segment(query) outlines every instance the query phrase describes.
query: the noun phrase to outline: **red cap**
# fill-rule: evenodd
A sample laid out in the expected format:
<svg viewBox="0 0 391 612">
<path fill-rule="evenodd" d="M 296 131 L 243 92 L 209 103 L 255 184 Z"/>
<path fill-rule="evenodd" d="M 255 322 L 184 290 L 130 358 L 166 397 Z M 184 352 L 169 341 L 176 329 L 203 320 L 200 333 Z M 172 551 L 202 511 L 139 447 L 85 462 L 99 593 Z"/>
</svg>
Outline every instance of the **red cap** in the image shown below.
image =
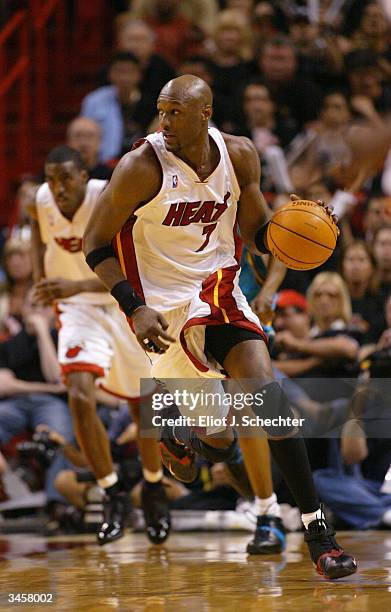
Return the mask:
<svg viewBox="0 0 391 612">
<path fill-rule="evenodd" d="M 307 301 L 305 297 L 301 294 L 293 290 L 284 290 L 279 292 L 277 296 L 276 308 L 281 309 L 289 307 L 295 307 L 305 312 L 307 311 Z"/>
</svg>

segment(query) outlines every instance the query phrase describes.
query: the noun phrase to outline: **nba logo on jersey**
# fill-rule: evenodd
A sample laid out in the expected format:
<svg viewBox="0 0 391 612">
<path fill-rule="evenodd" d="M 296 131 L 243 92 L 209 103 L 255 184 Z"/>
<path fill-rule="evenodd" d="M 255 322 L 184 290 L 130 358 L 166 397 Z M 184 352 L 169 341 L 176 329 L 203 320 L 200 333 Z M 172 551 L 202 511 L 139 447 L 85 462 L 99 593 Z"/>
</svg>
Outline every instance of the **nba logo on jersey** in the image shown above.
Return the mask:
<svg viewBox="0 0 391 612">
<path fill-rule="evenodd" d="M 173 188 L 177 188 L 178 184 L 178 177 L 177 175 L 173 175 L 172 178 L 172 186 Z"/>
</svg>

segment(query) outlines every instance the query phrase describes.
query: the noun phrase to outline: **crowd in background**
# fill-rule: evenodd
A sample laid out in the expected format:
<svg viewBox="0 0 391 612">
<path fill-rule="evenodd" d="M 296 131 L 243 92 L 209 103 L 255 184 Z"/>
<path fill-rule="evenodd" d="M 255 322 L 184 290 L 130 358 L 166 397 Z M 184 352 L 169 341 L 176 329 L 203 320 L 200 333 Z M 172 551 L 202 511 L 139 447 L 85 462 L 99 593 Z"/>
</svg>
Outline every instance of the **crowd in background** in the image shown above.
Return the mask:
<svg viewBox="0 0 391 612">
<path fill-rule="evenodd" d="M 365 387 L 370 379 L 389 378 L 391 371 L 391 154 L 375 171 L 358 173 L 351 184 L 341 189 L 339 170 L 351 153 L 344 138 L 347 129 L 364 123 L 378 128 L 391 110 L 391 28 L 380 3 L 366 0 L 326 0 L 322 2 L 234 0 L 135 0 L 114 19 L 114 51 L 96 77 L 96 88 L 82 99 L 79 115 L 70 122 L 63 140 L 80 152 L 92 178 L 109 179 L 117 161 L 141 137 L 157 129 L 156 98 L 163 85 L 176 75 L 193 74 L 205 80 L 214 92 L 213 124 L 223 131 L 251 138 L 259 154 L 262 168 L 261 188 L 272 210 L 288 202 L 290 193 L 331 204 L 338 215 L 341 234 L 334 255 L 320 268 L 303 273 L 289 270 L 277 296 L 274 322 L 273 363 L 279 375 L 299 380 L 298 387 L 290 390 L 290 399 L 300 414 L 316 417 L 328 431 L 338 426 L 338 436 L 307 439 L 317 485 L 326 504 L 345 525 L 362 528 L 391 524 L 391 497 L 380 491 L 391 462 L 391 438 L 369 430 L 369 415 L 379 409 L 379 401 L 373 398 L 356 408 L 352 380 Z M 77 483 L 73 435 L 62 382 L 55 364 L 56 331 L 52 310 L 38 308 L 29 302 L 32 274 L 28 210 L 43 176 L 22 176 L 18 190 L 19 222 L 5 237 L 0 266 L 0 447 L 12 466 L 19 465 L 14 436 L 38 430 L 51 433 L 55 458 L 45 466 L 30 463 L 30 472 L 42 471 L 49 506 L 66 505 L 63 495 L 81 511 L 86 502 L 85 492 L 91 485 Z M 224 469 L 203 467 L 203 476 L 191 491 L 167 479 L 174 508 L 233 508 L 239 493 L 232 490 Z M 102 409 L 112 434 L 113 445 L 126 447 L 117 456 L 133 460 L 134 485 L 140 477 L 131 422 L 120 413 Z M 274 482 L 281 500 L 293 503 L 276 471 Z M 0 499 L 7 500 L 6 488 L 0 488 Z M 9 469 L 2 459 L 0 473 Z M 389 390 L 383 387 L 383 404 Z"/>
</svg>

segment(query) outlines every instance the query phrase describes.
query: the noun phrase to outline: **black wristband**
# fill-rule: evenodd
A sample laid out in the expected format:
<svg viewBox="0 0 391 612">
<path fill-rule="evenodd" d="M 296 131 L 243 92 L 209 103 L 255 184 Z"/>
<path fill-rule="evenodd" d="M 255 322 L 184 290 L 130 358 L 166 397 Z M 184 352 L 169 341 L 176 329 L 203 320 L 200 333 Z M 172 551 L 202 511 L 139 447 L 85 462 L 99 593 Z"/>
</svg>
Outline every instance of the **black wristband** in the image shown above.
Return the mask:
<svg viewBox="0 0 391 612">
<path fill-rule="evenodd" d="M 113 257 L 115 258 L 116 254 L 112 245 L 111 244 L 99 247 L 89 252 L 86 257 L 86 261 L 90 268 L 94 271 L 95 267 L 100 263 L 106 259 Z"/>
<path fill-rule="evenodd" d="M 265 224 L 256 232 L 255 237 L 255 244 L 257 248 L 261 253 L 270 254 L 270 251 L 266 244 L 266 233 L 268 228 L 269 222 Z"/>
<path fill-rule="evenodd" d="M 111 295 L 116 299 L 125 315 L 128 317 L 131 317 L 134 311 L 139 307 L 146 304 L 136 293 L 131 286 L 127 280 L 119 281 L 111 290 Z"/>
</svg>

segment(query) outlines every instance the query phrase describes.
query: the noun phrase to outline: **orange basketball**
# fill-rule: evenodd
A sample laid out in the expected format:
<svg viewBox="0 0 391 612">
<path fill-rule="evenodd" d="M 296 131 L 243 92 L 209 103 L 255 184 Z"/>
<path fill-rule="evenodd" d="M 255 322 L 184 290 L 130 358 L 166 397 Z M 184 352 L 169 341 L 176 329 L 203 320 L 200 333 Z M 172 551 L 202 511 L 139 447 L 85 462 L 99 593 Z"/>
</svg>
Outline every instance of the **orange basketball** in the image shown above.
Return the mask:
<svg viewBox="0 0 391 612">
<path fill-rule="evenodd" d="M 296 200 L 277 210 L 270 221 L 267 232 L 267 243 L 272 254 L 289 268 L 296 270 L 305 270 L 315 268 L 324 263 L 332 254 L 336 245 L 338 233 L 337 226 L 327 213 L 324 208 L 315 202 L 307 200 Z"/>
</svg>

